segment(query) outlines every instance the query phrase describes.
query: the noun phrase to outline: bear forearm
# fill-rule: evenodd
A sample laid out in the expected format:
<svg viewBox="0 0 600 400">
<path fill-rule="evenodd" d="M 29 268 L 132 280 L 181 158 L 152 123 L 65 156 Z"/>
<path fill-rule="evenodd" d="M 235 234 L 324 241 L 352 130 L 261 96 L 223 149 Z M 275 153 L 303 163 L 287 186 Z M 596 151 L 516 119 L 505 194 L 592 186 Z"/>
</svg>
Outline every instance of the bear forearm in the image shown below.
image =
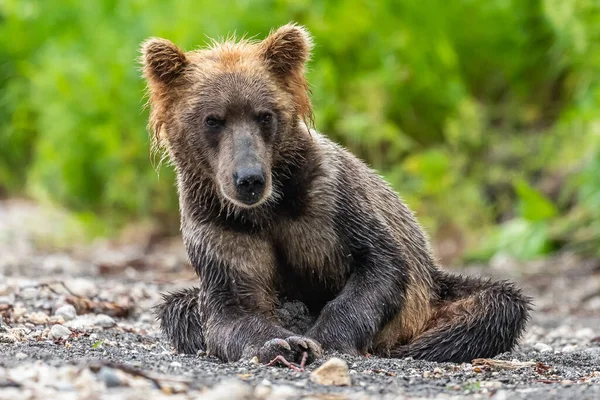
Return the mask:
<svg viewBox="0 0 600 400">
<path fill-rule="evenodd" d="M 205 329 L 207 352 L 220 358 L 229 361 L 235 361 L 241 358 L 251 358 L 257 355 L 260 348 L 267 341 L 276 338 L 283 339 L 293 335 L 291 332 L 277 325 L 271 321 L 265 316 L 258 314 L 241 314 L 229 311 L 228 314 L 214 315 L 208 319 Z M 237 318 L 231 318 L 232 314 Z"/>
<path fill-rule="evenodd" d="M 324 349 L 333 350 L 353 354 L 364 354 L 371 345 L 375 336 L 385 324 L 401 311 L 403 295 L 403 286 L 397 282 L 374 282 L 364 277 L 357 277 L 351 280 L 341 295 L 327 304 L 322 310 L 318 319 L 306 335 L 321 343 Z"/>
</svg>

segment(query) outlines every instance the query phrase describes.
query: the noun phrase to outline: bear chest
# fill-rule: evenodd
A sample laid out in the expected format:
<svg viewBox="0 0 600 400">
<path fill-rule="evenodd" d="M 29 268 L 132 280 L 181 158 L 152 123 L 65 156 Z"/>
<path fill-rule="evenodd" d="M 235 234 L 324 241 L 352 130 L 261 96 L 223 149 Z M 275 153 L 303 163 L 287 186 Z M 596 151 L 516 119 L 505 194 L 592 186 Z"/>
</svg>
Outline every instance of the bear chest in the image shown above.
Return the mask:
<svg viewBox="0 0 600 400">
<path fill-rule="evenodd" d="M 313 285 L 320 284 L 332 289 L 342 286 L 346 279 L 350 263 L 350 257 L 336 233 L 333 221 L 323 218 L 301 218 L 281 225 L 277 230 L 274 239 L 277 268 L 280 275 L 285 275 L 304 280 Z"/>
</svg>

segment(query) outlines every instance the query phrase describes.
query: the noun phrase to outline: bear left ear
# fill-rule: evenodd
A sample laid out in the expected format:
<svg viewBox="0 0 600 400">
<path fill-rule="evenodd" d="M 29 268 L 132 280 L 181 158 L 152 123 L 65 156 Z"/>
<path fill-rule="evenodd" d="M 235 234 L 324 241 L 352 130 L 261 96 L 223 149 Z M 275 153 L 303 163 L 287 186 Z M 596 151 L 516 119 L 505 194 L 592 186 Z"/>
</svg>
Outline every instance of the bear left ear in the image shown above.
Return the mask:
<svg viewBox="0 0 600 400">
<path fill-rule="evenodd" d="M 283 78 L 295 72 L 303 72 L 304 64 L 308 61 L 312 47 L 312 40 L 309 33 L 304 27 L 291 23 L 281 27 L 272 33 L 260 43 L 260 51 L 263 58 L 273 73 Z"/>
<path fill-rule="evenodd" d="M 149 82 L 154 83 L 170 84 L 181 74 L 187 65 L 188 61 L 183 51 L 171 42 L 169 40 L 157 38 L 150 38 L 142 44 L 142 61 L 144 76 Z"/>
</svg>

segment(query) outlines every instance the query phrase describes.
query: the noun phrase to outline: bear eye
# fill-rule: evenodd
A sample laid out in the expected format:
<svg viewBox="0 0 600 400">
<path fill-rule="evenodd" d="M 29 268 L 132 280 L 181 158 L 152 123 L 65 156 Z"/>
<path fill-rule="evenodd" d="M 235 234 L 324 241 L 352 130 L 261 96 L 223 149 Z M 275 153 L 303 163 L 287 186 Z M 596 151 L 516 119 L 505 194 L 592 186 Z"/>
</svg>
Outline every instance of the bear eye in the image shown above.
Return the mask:
<svg viewBox="0 0 600 400">
<path fill-rule="evenodd" d="M 260 114 L 259 115 L 259 122 L 264 125 L 267 125 L 271 123 L 273 118 L 273 115 L 269 112 L 265 112 Z"/>
<path fill-rule="evenodd" d="M 223 120 L 218 118 L 219 117 L 213 116 L 212 115 L 205 118 L 205 125 L 211 128 L 214 128 L 220 126 L 223 122 Z"/>
</svg>

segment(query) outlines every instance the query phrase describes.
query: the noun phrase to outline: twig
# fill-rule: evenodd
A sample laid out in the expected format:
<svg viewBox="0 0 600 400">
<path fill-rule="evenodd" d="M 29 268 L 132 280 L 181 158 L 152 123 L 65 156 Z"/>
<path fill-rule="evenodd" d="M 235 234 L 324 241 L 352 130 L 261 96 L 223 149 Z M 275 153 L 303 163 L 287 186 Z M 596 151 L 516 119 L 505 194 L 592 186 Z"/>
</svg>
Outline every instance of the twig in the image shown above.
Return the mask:
<svg viewBox="0 0 600 400">
<path fill-rule="evenodd" d="M 279 363 L 283 364 L 289 368 L 296 371 L 303 372 L 303 368 L 299 367 L 292 363 L 286 360 L 283 356 L 279 355 L 265 365 L 269 366 L 273 366 Z"/>
<path fill-rule="evenodd" d="M 24 288 L 46 288 L 48 289 L 55 294 L 61 295 L 62 293 L 59 292 L 52 287 L 52 285 L 58 284 L 62 286 L 68 293 L 68 294 L 79 297 L 69 289 L 63 281 L 53 281 L 55 282 L 50 282 L 40 283 L 32 285 L 25 285 L 21 287 Z"/>
<path fill-rule="evenodd" d="M 126 364 L 122 364 L 110 361 L 99 360 L 87 366 L 92 370 L 97 368 L 98 369 L 103 366 L 110 368 L 117 369 L 135 377 L 139 377 L 150 380 L 157 388 L 162 390 L 163 388 L 161 381 L 168 381 L 182 383 L 186 384 L 190 384 L 192 381 L 188 379 L 178 377 L 162 376 L 158 377 L 151 374 L 146 373 Z"/>
<path fill-rule="evenodd" d="M 303 372 L 308 358 L 308 352 L 304 351 L 303 354 L 300 365 L 300 369 L 301 368 Z"/>
<path fill-rule="evenodd" d="M 108 300 L 99 298 L 89 298 L 75 294 L 71 291 L 63 281 L 56 281 L 52 282 L 40 283 L 33 285 L 23 286 L 23 288 L 46 288 L 56 295 L 65 295 L 52 287 L 52 285 L 61 285 L 68 294 L 66 297 L 66 301 L 77 309 L 77 314 L 83 314 L 92 312 L 101 313 L 116 317 L 127 317 L 131 311 L 131 307 L 128 305 L 124 306 Z"/>
<path fill-rule="evenodd" d="M 536 379 L 535 382 L 547 384 L 559 383 L 560 382 L 559 380 L 545 379 Z"/>
</svg>

